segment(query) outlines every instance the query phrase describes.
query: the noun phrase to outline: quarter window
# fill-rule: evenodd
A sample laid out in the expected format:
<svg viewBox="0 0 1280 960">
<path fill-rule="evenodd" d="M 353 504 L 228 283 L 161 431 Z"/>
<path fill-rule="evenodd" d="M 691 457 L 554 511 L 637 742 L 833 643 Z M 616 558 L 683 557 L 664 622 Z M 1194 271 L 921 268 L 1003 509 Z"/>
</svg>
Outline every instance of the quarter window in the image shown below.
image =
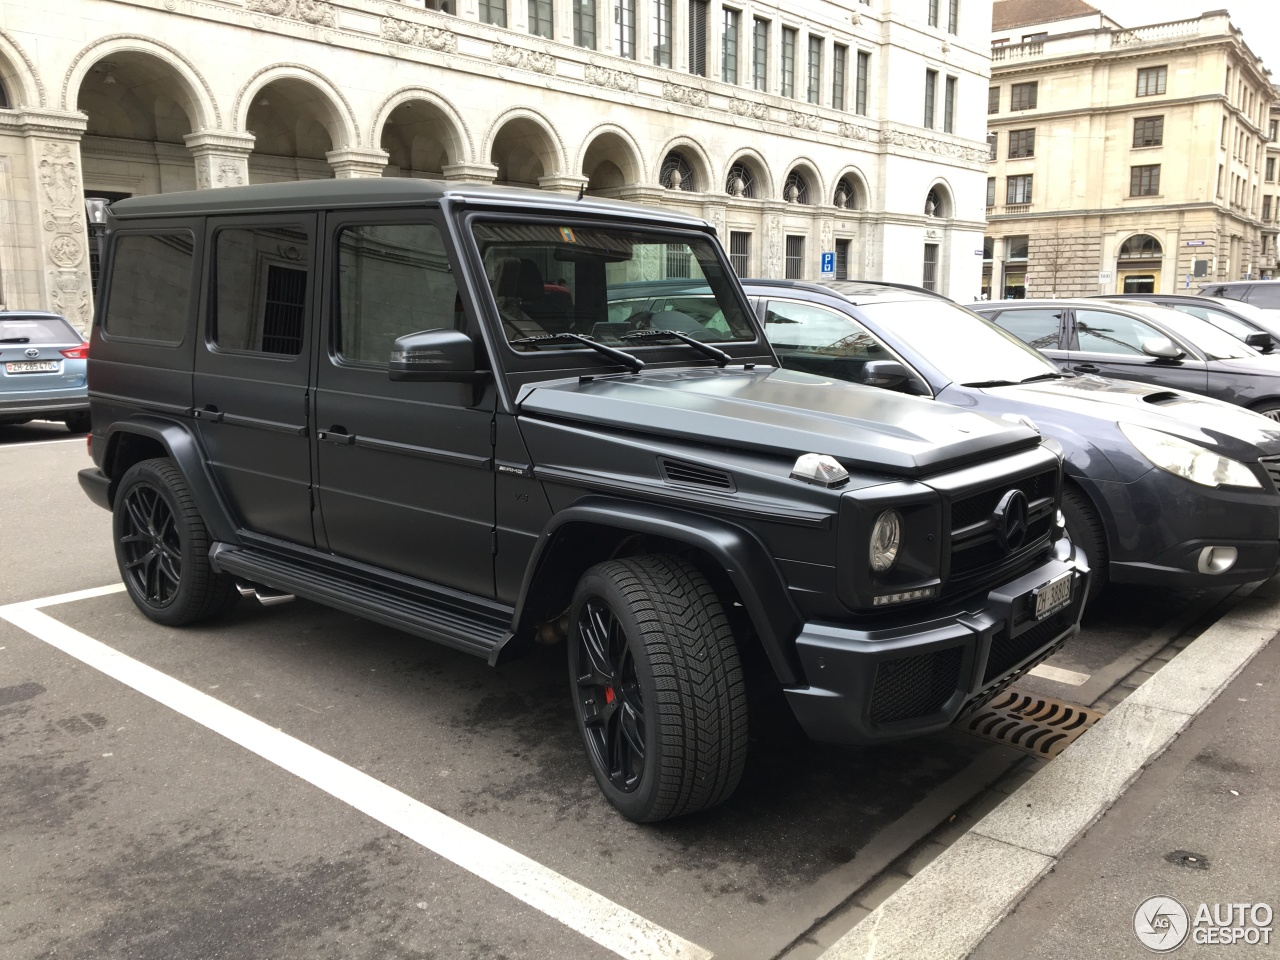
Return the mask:
<svg viewBox="0 0 1280 960">
<path fill-rule="evenodd" d="M 297 228 L 261 226 L 248 229 L 224 228 L 215 235 L 216 297 L 212 313 L 213 341 L 221 349 L 288 356 L 299 356 L 303 346 L 310 254 L 309 237 Z"/>
<path fill-rule="evenodd" d="M 190 233 L 183 231 L 163 234 L 124 234 L 116 238 L 112 264 L 112 279 L 104 324 L 106 334 L 114 338 L 124 338 L 176 345 L 184 339 L 189 314 L 193 266 L 193 240 Z"/>
<path fill-rule="evenodd" d="M 1165 66 L 1138 69 L 1137 75 L 1137 83 L 1136 96 L 1144 96 L 1158 95 L 1166 93 L 1167 67 Z"/>
</svg>

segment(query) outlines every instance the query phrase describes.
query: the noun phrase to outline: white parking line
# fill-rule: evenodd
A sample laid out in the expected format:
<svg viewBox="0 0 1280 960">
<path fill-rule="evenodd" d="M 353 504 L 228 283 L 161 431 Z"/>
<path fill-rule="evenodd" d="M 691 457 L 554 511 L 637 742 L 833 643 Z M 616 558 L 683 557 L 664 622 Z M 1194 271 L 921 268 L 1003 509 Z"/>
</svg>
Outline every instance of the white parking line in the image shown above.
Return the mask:
<svg viewBox="0 0 1280 960">
<path fill-rule="evenodd" d="M 56 444 L 62 444 L 78 442 L 82 444 L 86 442 L 83 436 L 78 436 L 63 439 L 36 441 L 21 441 L 13 443 L 0 445 L 0 450 L 16 449 L 30 446 Z"/>
<path fill-rule="evenodd" d="M 215 732 L 324 791 L 628 960 L 709 960 L 711 953 L 496 841 L 356 769 L 212 697 L 119 652 L 44 613 L 40 608 L 121 591 L 124 585 L 119 584 L 0 607 L 0 617 L 67 654 Z"/>
<path fill-rule="evenodd" d="M 1089 681 L 1091 675 L 1055 667 L 1045 664 L 1041 664 L 1028 671 L 1030 675 L 1074 686 L 1080 686 Z"/>
</svg>

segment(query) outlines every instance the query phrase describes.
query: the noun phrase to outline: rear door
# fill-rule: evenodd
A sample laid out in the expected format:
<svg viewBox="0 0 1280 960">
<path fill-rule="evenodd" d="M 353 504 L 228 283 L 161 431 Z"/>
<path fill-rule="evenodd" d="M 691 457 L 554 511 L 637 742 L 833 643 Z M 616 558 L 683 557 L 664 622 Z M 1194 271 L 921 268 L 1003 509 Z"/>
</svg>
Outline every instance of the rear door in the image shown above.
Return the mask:
<svg viewBox="0 0 1280 960">
<path fill-rule="evenodd" d="M 314 346 L 313 301 L 315 214 L 217 218 L 208 222 L 209 279 L 201 343 L 197 350 L 193 388 L 194 411 L 211 466 L 241 523 L 252 531 L 308 546 L 313 545 L 310 441 L 308 417 L 308 380 Z"/>
<path fill-rule="evenodd" d="M 1148 340 L 1169 338 L 1164 331 L 1138 318 L 1108 309 L 1078 309 L 1072 310 L 1072 326 L 1067 368 L 1069 372 L 1100 375 L 1113 378 L 1144 382 L 1204 394 L 1207 389 L 1207 364 L 1185 345 L 1174 341 L 1188 352 L 1181 360 L 1171 360 L 1149 356 L 1142 351 L 1142 344 Z"/>
</svg>

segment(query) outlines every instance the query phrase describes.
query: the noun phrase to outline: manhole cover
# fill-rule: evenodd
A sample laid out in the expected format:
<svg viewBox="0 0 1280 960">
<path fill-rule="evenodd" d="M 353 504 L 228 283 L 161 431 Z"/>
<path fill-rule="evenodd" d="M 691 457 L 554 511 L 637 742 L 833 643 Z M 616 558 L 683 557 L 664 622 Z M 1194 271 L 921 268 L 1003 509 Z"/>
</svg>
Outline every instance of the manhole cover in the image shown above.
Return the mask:
<svg viewBox="0 0 1280 960">
<path fill-rule="evenodd" d="M 986 739 L 1010 745 L 1041 758 L 1054 758 L 1103 716 L 1103 712 L 1072 703 L 1008 688 L 982 707 L 959 720 L 956 725 L 960 729 Z"/>
</svg>

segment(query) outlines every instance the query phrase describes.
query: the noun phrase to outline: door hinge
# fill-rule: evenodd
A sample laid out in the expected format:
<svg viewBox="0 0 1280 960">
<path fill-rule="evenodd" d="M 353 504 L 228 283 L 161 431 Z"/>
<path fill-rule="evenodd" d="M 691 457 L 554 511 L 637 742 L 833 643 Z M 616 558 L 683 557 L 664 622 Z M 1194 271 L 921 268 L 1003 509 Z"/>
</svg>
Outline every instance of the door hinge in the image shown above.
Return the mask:
<svg viewBox="0 0 1280 960">
<path fill-rule="evenodd" d="M 498 537 L 496 529 L 491 530 L 491 556 L 497 556 L 498 552 Z"/>
<path fill-rule="evenodd" d="M 496 419 L 490 421 L 490 445 L 492 446 L 496 445 L 497 431 Z"/>
</svg>

